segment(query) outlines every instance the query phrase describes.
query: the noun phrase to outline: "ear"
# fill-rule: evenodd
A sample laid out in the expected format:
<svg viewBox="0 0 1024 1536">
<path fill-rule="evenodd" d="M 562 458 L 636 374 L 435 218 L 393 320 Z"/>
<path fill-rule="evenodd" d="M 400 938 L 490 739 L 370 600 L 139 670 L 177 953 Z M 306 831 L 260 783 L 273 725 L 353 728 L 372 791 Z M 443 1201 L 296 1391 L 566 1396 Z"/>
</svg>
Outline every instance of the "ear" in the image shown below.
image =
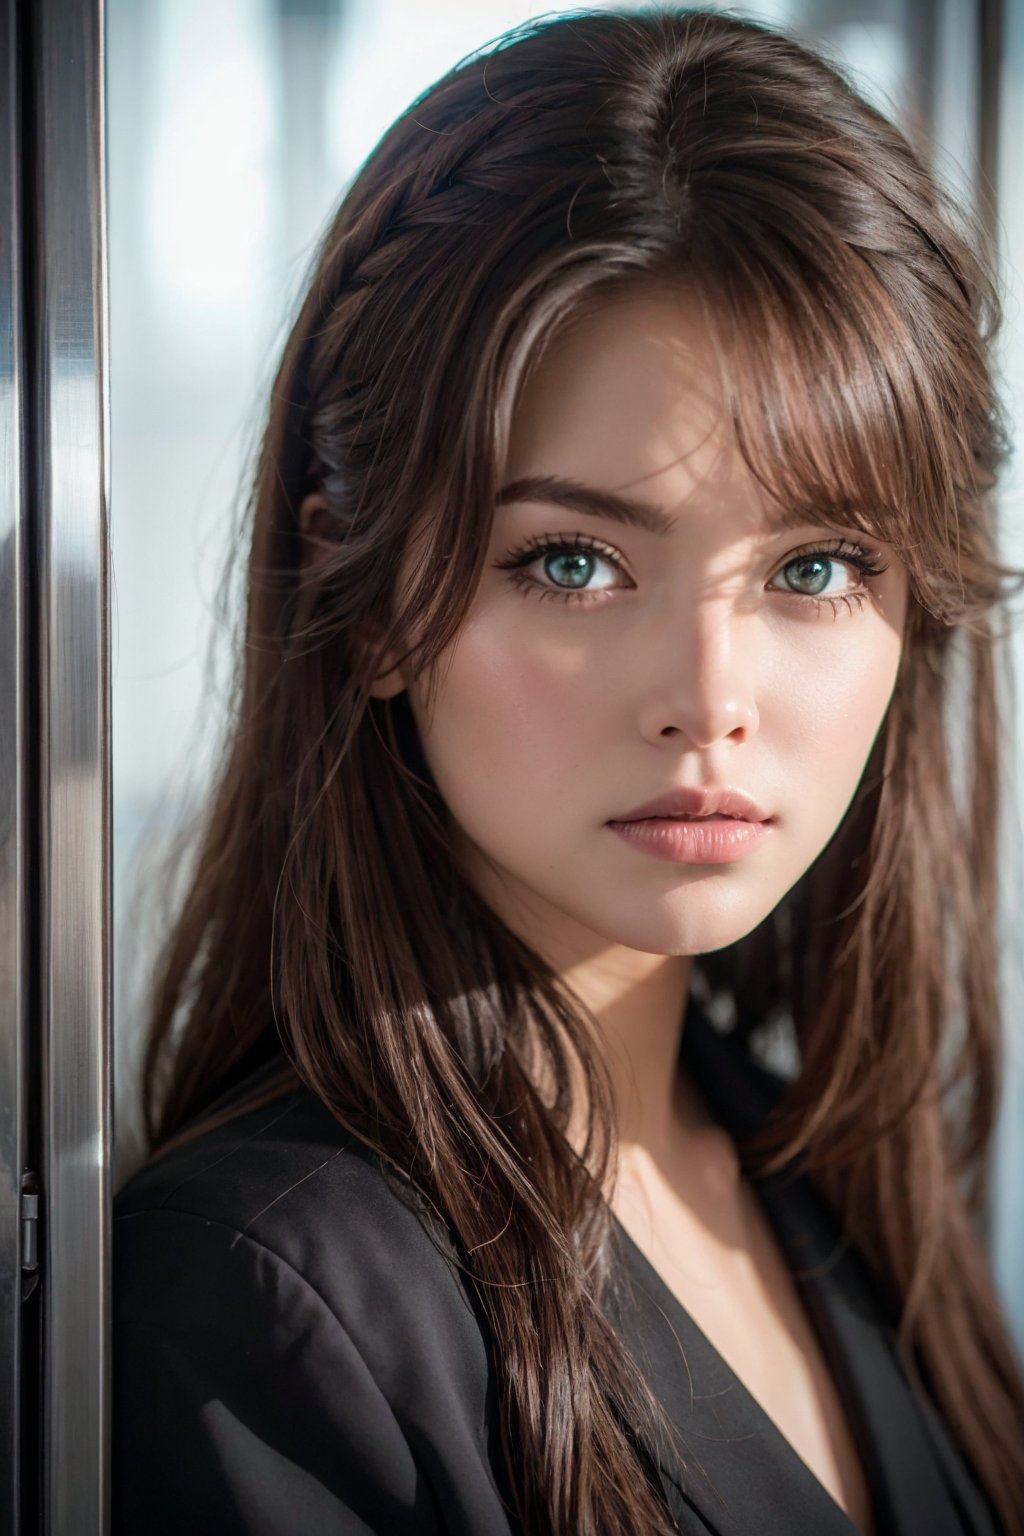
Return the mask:
<svg viewBox="0 0 1024 1536">
<path fill-rule="evenodd" d="M 298 520 L 304 543 L 302 559 L 304 565 L 315 565 L 334 549 L 336 541 L 330 537 L 331 519 L 327 503 L 320 492 L 311 492 L 302 500 L 298 512 Z M 383 669 L 371 685 L 370 696 L 386 699 L 399 694 L 407 685 L 395 658 L 389 653 L 383 658 Z"/>
<path fill-rule="evenodd" d="M 334 542 L 329 536 L 330 524 L 330 514 L 325 500 L 320 492 L 312 492 L 305 496 L 299 507 L 298 520 L 303 539 L 302 561 L 304 565 L 315 564 L 333 548 Z"/>
<path fill-rule="evenodd" d="M 401 669 L 389 653 L 384 659 L 385 670 L 381 672 L 371 685 L 370 690 L 370 695 L 375 698 L 388 699 L 396 696 L 404 690 L 407 685 Z"/>
</svg>

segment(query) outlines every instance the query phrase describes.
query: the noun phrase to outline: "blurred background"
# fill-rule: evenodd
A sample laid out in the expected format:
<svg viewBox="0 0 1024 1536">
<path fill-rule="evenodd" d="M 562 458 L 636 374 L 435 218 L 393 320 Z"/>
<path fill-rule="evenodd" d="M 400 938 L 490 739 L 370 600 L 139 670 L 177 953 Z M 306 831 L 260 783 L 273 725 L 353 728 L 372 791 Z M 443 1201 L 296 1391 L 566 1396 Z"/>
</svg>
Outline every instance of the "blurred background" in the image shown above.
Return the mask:
<svg viewBox="0 0 1024 1536">
<path fill-rule="evenodd" d="M 152 869 L 206 785 L 225 717 L 239 591 L 220 582 L 245 501 L 247 471 L 278 354 L 317 240 L 355 172 L 394 117 L 453 63 L 538 11 L 503 0 L 106 0 L 110 308 L 114 910 L 115 1188 L 139 1158 L 138 1046 L 147 971 L 158 926 L 147 885 Z M 1024 130 L 1024 4 L 1004 7 L 1000 34 L 984 27 L 986 8 L 956 0 L 783 0 L 730 10 L 793 28 L 854 73 L 863 91 L 912 135 L 997 248 L 1008 308 L 1000 355 L 1005 391 L 1016 421 L 1024 419 L 1024 345 L 1019 268 L 1024 266 L 1024 197 L 1009 195 Z M 1004 990 L 1013 1034 L 986 1229 L 997 1277 L 1020 1345 L 1024 1349 L 1024 991 L 1020 963 L 1021 884 L 1013 836 L 1007 836 Z M 1001 521 L 1004 559 L 1024 564 L 1020 456 L 1004 478 Z M 1010 810 L 1015 831 L 1021 799 Z"/>
</svg>

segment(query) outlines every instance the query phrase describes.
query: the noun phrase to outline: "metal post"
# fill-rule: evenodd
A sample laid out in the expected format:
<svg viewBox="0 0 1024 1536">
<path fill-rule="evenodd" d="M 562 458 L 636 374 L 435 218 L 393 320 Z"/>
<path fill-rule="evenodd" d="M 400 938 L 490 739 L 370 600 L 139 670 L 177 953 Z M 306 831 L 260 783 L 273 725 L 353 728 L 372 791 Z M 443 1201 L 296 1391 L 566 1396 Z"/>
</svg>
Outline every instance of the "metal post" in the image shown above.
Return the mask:
<svg viewBox="0 0 1024 1536">
<path fill-rule="evenodd" d="M 20 156 L 19 38 L 15 0 L 0 0 L 0 1534 L 18 1536 L 23 1498 L 22 1461 L 28 1457 L 24 1402 L 29 1372 L 23 1372 L 25 1335 L 35 1331 L 36 1347 L 26 1350 L 31 1359 L 38 1356 L 38 1298 L 22 1300 L 22 1175 L 30 1165 L 28 1098 L 29 939 L 27 919 L 28 870 L 30 862 L 27 794 L 31 771 L 27 726 L 28 630 L 25 600 L 29 582 L 25 511 L 23 280 Z"/>
<path fill-rule="evenodd" d="M 39 742 L 34 905 L 39 996 L 30 1027 L 39 1044 L 38 1246 L 42 1305 L 40 1432 L 41 1529 L 49 1536 L 103 1536 L 109 1526 L 109 1380 L 111 963 L 107 387 L 102 0 L 36 0 L 18 11 L 28 36 L 22 38 L 27 313 L 28 526 L 36 575 L 33 627 L 38 665 L 33 679 Z"/>
</svg>

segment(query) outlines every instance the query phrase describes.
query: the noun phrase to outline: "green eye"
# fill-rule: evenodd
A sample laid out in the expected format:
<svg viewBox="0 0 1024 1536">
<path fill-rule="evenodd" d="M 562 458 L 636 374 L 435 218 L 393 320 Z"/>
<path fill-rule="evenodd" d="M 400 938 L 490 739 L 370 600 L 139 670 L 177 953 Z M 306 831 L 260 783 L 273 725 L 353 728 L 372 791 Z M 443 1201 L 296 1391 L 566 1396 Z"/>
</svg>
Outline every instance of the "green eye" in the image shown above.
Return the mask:
<svg viewBox="0 0 1024 1536">
<path fill-rule="evenodd" d="M 820 556 L 804 556 L 790 562 L 784 569 L 788 572 L 795 568 L 801 573 L 797 579 L 802 582 L 818 583 L 806 595 L 818 595 L 828 583 L 831 567 L 837 562 Z"/>
<path fill-rule="evenodd" d="M 581 551 L 555 553 L 546 557 L 543 563 L 545 573 L 557 585 L 573 588 L 584 587 L 591 578 L 595 564 L 594 555 Z"/>
<path fill-rule="evenodd" d="M 602 600 L 606 594 L 631 583 L 616 552 L 585 534 L 577 534 L 533 539 L 501 561 L 496 562 L 496 568 L 508 572 L 510 581 L 524 592 L 542 599 L 586 603 Z"/>
</svg>

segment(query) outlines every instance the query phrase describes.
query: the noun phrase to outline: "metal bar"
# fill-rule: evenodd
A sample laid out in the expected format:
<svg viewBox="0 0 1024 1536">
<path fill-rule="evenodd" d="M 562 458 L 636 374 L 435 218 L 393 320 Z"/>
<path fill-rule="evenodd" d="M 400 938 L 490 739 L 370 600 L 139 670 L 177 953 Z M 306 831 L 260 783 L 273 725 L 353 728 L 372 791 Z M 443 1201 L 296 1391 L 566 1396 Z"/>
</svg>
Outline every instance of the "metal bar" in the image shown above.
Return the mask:
<svg viewBox="0 0 1024 1536">
<path fill-rule="evenodd" d="M 27 673 L 25 596 L 29 582 L 25 516 L 24 472 L 20 142 L 19 41 L 15 0 L 0 0 L 0 1111 L 0 1524 L 2 1536 L 17 1536 L 21 1526 L 23 1433 L 22 1390 L 21 1183 L 28 1156 L 27 1017 L 30 979 L 27 926 L 28 821 L 25 808 L 26 778 L 25 694 Z"/>
<path fill-rule="evenodd" d="M 987 244 L 986 255 L 995 262 L 998 252 L 998 224 L 1000 196 L 1009 190 L 998 187 L 998 168 L 1000 145 L 1001 93 L 1004 34 L 1003 0 L 979 0 L 979 35 L 980 85 L 978 96 L 978 115 L 979 173 L 978 208 Z"/>
<path fill-rule="evenodd" d="M 20 14 L 29 17 L 31 60 L 25 91 L 31 97 L 33 330 L 30 363 L 34 444 L 31 513 L 37 542 L 40 754 L 39 857 L 39 925 L 42 1134 L 40 1257 L 43 1275 L 42 1529 L 49 1536 L 103 1536 L 109 1525 L 110 1064 L 111 1060 L 110 718 L 108 586 L 108 441 L 102 0 L 37 0 Z"/>
</svg>

